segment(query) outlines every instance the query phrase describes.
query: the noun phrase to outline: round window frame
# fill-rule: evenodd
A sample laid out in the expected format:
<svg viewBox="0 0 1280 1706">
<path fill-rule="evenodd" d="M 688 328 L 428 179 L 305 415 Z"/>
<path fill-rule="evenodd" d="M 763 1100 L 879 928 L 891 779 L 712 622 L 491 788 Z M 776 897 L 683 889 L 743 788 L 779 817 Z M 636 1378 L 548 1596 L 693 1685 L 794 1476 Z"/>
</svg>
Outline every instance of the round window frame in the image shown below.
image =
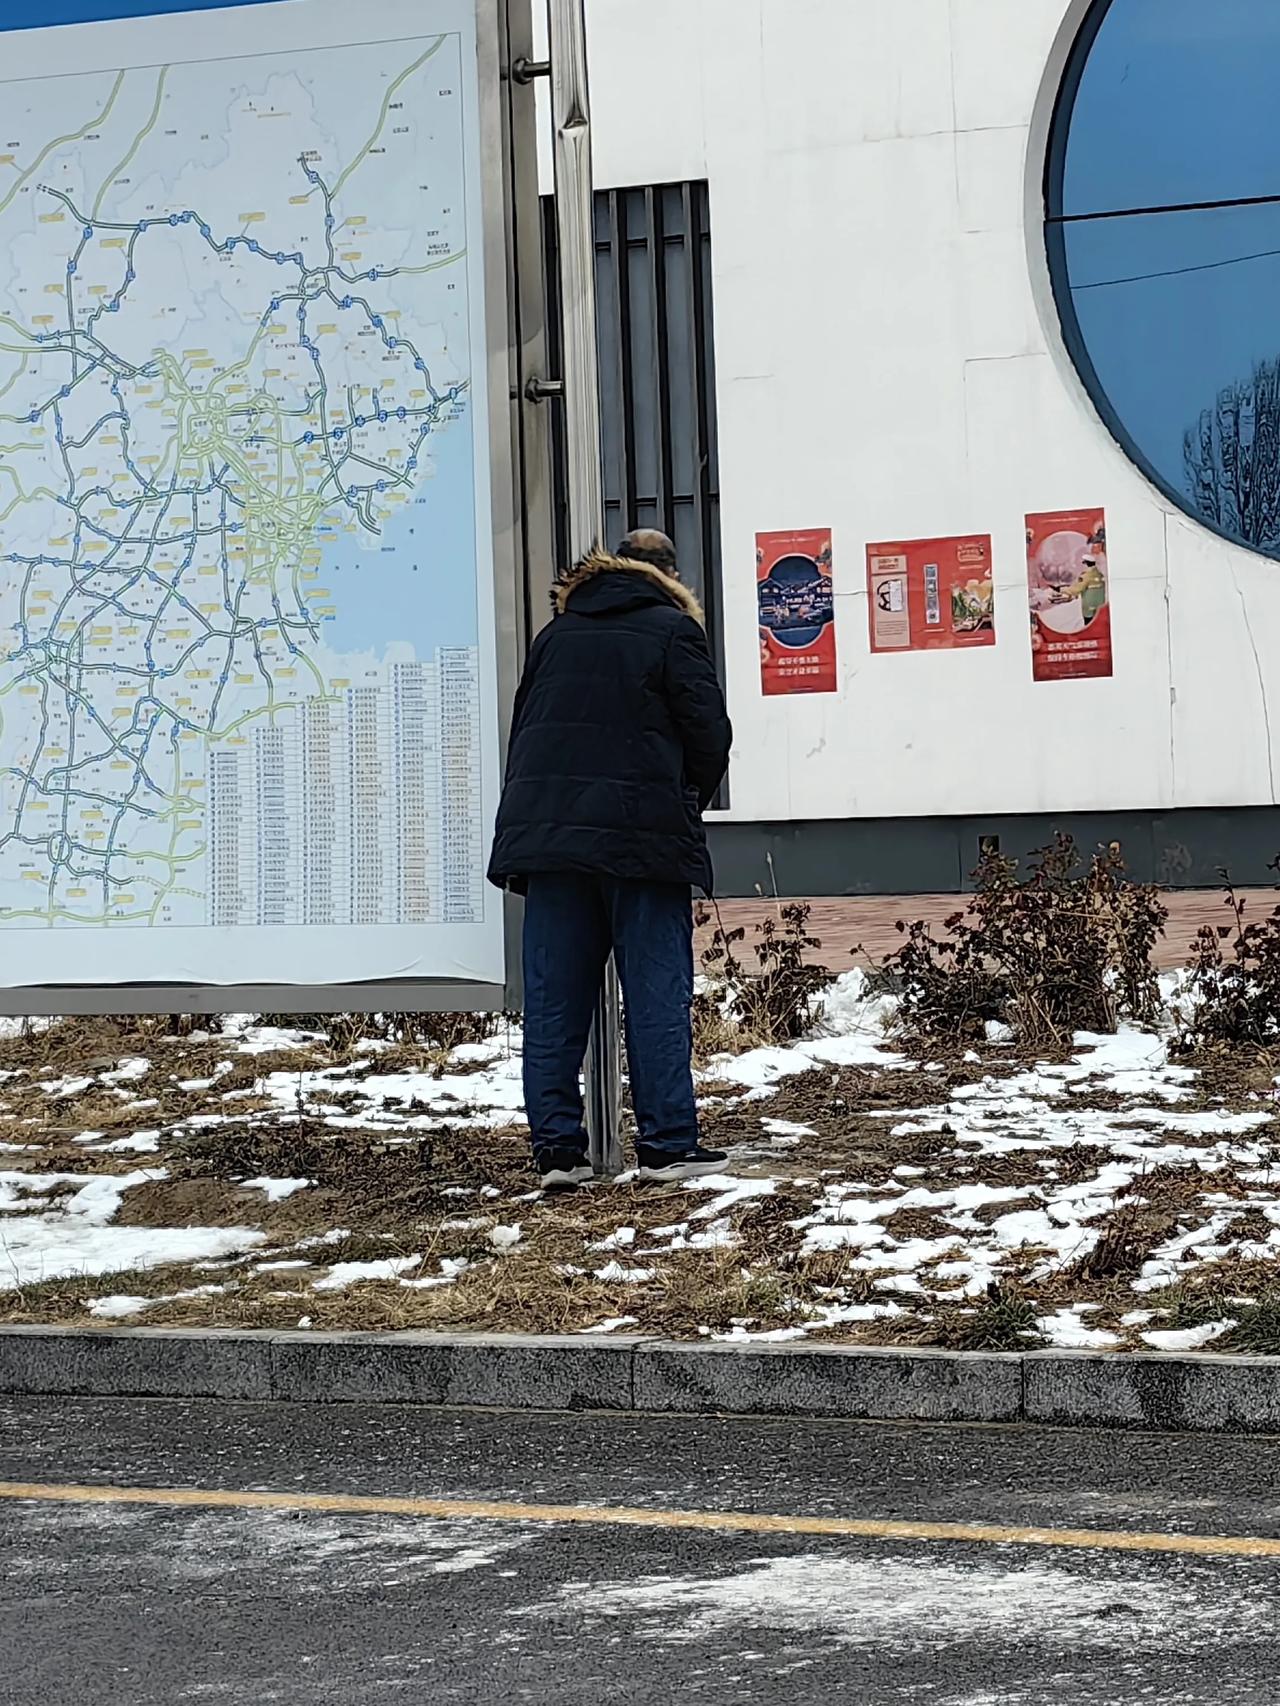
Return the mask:
<svg viewBox="0 0 1280 1706">
<path fill-rule="evenodd" d="M 1068 357 L 1105 429 L 1134 468 L 1181 516 L 1210 535 L 1272 564 L 1280 563 L 1280 543 L 1271 551 L 1201 514 L 1191 506 L 1191 500 L 1147 457 L 1113 404 L 1094 364 L 1074 303 L 1065 237 L 1067 226 L 1088 216 L 1065 214 L 1063 204 L 1067 155 L 1080 87 L 1101 30 L 1117 0 L 1093 0 L 1071 44 L 1050 117 L 1043 186 L 1043 227 L 1048 274 L 1059 328 Z M 1121 209 L 1108 214 L 1113 218 L 1132 217 L 1134 212 Z"/>
</svg>

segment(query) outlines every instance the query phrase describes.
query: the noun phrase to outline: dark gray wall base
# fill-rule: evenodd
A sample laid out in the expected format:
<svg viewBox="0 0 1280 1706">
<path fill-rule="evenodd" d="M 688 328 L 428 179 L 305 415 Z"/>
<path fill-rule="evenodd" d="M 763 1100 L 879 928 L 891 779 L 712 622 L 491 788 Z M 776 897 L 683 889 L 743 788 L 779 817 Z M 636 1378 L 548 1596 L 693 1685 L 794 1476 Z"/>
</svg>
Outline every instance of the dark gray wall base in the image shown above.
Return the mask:
<svg viewBox="0 0 1280 1706">
<path fill-rule="evenodd" d="M 610 1410 L 657 1413 L 752 1415 L 946 1423 L 1013 1423 L 1178 1432 L 1280 1433 L 1280 1359 L 1083 1353 L 971 1354 L 832 1346 L 683 1344 L 619 1338 L 218 1331 L 159 1329 L 97 1330 L 31 1326 L 0 1328 L 0 1395 L 388 1403 L 540 1410 Z"/>
<path fill-rule="evenodd" d="M 961 817 L 816 820 L 791 823 L 708 823 L 719 897 L 820 897 L 968 892 L 984 839 L 995 837 L 1002 852 L 1021 860 L 1064 830 L 1086 851 L 1118 841 L 1134 879 L 1173 888 L 1214 888 L 1225 868 L 1240 886 L 1271 885 L 1278 879 L 1269 867 L 1280 855 L 1280 806 L 1152 812 L 1080 813 Z"/>
</svg>

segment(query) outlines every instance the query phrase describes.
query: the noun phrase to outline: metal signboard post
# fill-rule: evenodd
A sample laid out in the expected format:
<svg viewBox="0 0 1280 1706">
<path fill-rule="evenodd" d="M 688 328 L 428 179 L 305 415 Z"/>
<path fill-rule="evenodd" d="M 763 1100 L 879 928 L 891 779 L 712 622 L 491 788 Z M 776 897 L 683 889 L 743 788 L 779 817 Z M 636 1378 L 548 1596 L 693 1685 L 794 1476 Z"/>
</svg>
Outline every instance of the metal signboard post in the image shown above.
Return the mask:
<svg viewBox="0 0 1280 1706">
<path fill-rule="evenodd" d="M 584 0 L 549 0 L 550 60 L 557 228 L 563 310 L 563 392 L 566 421 L 570 555 L 574 561 L 603 541 L 604 509 L 596 305 L 593 179 Z M 621 1171 L 621 1031 L 619 986 L 614 961 L 609 959 L 591 1035 L 586 1066 L 586 1111 L 591 1161 L 597 1173 L 611 1175 Z"/>
<path fill-rule="evenodd" d="M 524 383 L 542 359 L 533 95 L 508 70 L 532 45 L 526 0 L 281 0 L 178 13 L 175 0 L 156 0 L 156 14 L 0 34 L 0 86 L 12 167 L 0 189 L 0 242 L 11 263 L 0 293 L 0 471 L 7 476 L 0 525 L 0 1012 L 479 1009 L 515 1004 L 511 917 L 483 874 L 520 654 L 528 563 L 548 556 L 546 475 L 534 470 L 546 440 Z"/>
</svg>

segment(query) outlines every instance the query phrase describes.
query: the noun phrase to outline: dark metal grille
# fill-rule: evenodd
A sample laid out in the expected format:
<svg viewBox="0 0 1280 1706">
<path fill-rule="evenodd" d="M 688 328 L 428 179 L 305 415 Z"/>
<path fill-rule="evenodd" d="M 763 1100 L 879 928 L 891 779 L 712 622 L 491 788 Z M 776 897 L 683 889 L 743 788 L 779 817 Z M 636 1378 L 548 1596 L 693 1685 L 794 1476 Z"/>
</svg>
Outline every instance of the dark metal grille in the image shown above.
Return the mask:
<svg viewBox="0 0 1280 1706">
<path fill-rule="evenodd" d="M 722 674 L 721 566 L 708 189 L 704 181 L 597 192 L 595 207 L 595 239 L 607 543 L 612 546 L 630 527 L 654 526 L 668 533 L 677 544 L 682 578 L 697 592 L 707 611 L 709 636 Z M 559 274 L 553 202 L 543 198 L 543 226 L 548 308 L 548 371 L 558 375 L 561 366 Z M 568 551 L 564 432 L 560 408 L 552 410 L 553 508 L 557 564 L 564 564 Z"/>
</svg>

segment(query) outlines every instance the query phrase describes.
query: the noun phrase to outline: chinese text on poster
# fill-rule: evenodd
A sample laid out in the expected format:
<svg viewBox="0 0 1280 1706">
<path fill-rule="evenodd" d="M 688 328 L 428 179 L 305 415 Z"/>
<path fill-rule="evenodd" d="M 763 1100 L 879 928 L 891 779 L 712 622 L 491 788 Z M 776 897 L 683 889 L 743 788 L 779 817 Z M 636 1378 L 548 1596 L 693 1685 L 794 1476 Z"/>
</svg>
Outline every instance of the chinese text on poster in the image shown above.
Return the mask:
<svg viewBox="0 0 1280 1706">
<path fill-rule="evenodd" d="M 969 537 L 870 545 L 867 552 L 868 591 L 872 652 L 954 649 L 995 644 L 991 541 L 988 535 Z"/>
</svg>

